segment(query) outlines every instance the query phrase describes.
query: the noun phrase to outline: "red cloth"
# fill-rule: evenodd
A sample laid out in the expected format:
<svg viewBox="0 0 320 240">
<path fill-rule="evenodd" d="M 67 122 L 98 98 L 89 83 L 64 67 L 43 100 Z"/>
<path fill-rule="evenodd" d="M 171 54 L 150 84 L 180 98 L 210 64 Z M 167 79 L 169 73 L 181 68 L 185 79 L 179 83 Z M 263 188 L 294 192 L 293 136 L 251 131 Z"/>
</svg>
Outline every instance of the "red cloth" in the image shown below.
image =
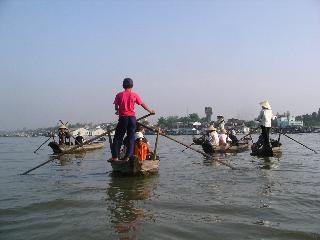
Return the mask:
<svg viewBox="0 0 320 240">
<path fill-rule="evenodd" d="M 114 103 L 118 108 L 119 116 L 135 116 L 135 114 L 134 110 L 135 104 L 141 105 L 143 103 L 139 95 L 131 91 L 131 89 L 127 89 L 117 94 L 115 98 Z"/>
<path fill-rule="evenodd" d="M 147 156 L 149 153 L 149 149 L 147 144 L 141 141 L 135 143 L 134 154 L 136 156 L 142 161 L 146 160 Z"/>
</svg>

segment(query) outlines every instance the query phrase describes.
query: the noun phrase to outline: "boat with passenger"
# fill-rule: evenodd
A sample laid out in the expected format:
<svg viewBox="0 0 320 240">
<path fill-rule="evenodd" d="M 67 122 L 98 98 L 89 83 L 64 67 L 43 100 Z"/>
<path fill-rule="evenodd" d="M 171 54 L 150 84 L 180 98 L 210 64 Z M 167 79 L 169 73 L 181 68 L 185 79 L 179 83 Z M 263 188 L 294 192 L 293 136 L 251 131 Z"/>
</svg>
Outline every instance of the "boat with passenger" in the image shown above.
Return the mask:
<svg viewBox="0 0 320 240">
<path fill-rule="evenodd" d="M 91 143 L 87 144 L 83 144 L 82 146 L 72 145 L 60 144 L 54 141 L 48 144 L 48 146 L 50 146 L 55 154 L 61 154 L 59 153 L 69 154 L 82 152 L 94 150 L 103 148 L 104 146 L 104 142 Z"/>
<path fill-rule="evenodd" d="M 271 147 L 272 148 L 266 149 L 263 147 L 259 147 L 256 142 L 251 147 L 251 151 L 253 151 L 249 154 L 252 156 L 263 157 L 276 157 L 281 155 L 282 153 L 282 148 L 281 150 L 282 143 L 281 145 L 280 139 L 276 140 L 274 139 L 270 139 L 270 143 Z"/>
</svg>

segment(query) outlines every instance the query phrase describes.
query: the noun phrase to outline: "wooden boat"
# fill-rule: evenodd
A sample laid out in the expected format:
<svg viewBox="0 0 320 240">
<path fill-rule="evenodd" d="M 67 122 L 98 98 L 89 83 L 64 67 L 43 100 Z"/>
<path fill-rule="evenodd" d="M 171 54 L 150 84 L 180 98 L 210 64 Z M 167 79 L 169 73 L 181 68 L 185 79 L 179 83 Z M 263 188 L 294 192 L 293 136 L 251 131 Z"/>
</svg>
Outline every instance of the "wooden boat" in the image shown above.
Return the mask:
<svg viewBox="0 0 320 240">
<path fill-rule="evenodd" d="M 225 153 L 237 153 L 245 151 L 250 149 L 250 145 L 249 142 L 240 142 L 236 145 L 218 146 L 213 147 L 208 141 L 204 141 L 201 145 L 204 152 L 208 154 Z"/>
<path fill-rule="evenodd" d="M 276 157 L 281 155 L 282 153 L 281 145 L 282 145 L 279 140 L 270 139 L 271 149 L 271 151 L 266 151 L 263 147 L 257 148 L 254 143 L 253 146 L 252 144 L 251 151 L 252 151 L 250 155 L 252 156 L 263 157 Z"/>
<path fill-rule="evenodd" d="M 99 142 L 95 143 L 86 144 L 78 148 L 74 149 L 76 145 L 66 145 L 64 144 L 60 145 L 56 142 L 51 142 L 47 145 L 50 146 L 52 148 L 53 152 L 57 154 L 64 153 L 75 153 L 87 151 L 103 148 L 104 147 L 104 143 L 103 142 Z"/>
<path fill-rule="evenodd" d="M 118 160 L 116 161 L 108 160 L 111 164 L 113 171 L 116 172 L 124 174 L 135 175 L 139 174 L 142 175 L 147 175 L 152 174 L 158 172 L 160 162 L 159 158 L 158 160 L 147 160 L 141 161 L 136 157 L 135 156 L 127 160 Z"/>
</svg>

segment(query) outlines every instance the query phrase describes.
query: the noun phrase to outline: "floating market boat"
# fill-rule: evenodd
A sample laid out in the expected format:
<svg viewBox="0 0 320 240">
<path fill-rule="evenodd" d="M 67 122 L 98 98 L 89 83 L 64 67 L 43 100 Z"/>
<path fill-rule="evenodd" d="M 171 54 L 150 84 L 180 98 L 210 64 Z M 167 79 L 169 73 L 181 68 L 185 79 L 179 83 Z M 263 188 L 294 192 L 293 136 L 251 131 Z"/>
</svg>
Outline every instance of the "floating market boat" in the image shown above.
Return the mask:
<svg viewBox="0 0 320 240">
<path fill-rule="evenodd" d="M 240 142 L 236 145 L 218 146 L 213 147 L 208 141 L 204 141 L 201 145 L 204 152 L 208 154 L 225 153 L 238 153 L 249 150 L 250 148 L 250 143 L 248 142 Z"/>
<path fill-rule="evenodd" d="M 254 145 L 252 145 L 251 150 L 252 151 L 250 155 L 260 157 L 276 157 L 281 155 L 282 153 L 281 145 L 282 145 L 279 140 L 270 139 L 271 149 L 273 151 L 266 151 L 263 147 L 257 148 L 254 143 Z"/>
<path fill-rule="evenodd" d="M 69 154 L 87 151 L 89 151 L 102 148 L 104 147 L 104 142 L 91 143 L 82 145 L 81 147 L 76 147 L 79 145 L 72 145 L 60 144 L 60 145 L 56 142 L 51 142 L 47 145 L 50 146 L 52 148 L 53 152 L 57 154 L 64 153 L 69 153 Z"/>
<path fill-rule="evenodd" d="M 160 161 L 159 159 L 153 160 L 147 160 L 141 161 L 135 156 L 127 160 L 118 160 L 116 161 L 108 160 L 111 164 L 113 171 L 116 172 L 124 174 L 135 175 L 141 174 L 142 175 L 147 175 L 152 174 L 158 172 Z"/>
</svg>

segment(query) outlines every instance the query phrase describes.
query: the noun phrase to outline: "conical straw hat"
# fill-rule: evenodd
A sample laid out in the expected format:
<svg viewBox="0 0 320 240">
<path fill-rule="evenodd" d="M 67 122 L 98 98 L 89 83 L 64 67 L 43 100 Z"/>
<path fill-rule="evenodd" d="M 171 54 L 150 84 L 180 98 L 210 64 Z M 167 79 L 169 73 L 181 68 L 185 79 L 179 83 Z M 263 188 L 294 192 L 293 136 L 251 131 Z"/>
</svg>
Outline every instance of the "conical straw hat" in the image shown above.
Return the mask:
<svg viewBox="0 0 320 240">
<path fill-rule="evenodd" d="M 60 125 L 59 129 L 66 129 L 66 127 L 63 123 L 62 125 Z"/>
<path fill-rule="evenodd" d="M 263 101 L 258 104 L 262 105 L 260 106 L 265 108 L 267 109 L 270 109 L 271 111 L 271 107 L 268 101 L 266 100 L 264 101 Z"/>
</svg>

